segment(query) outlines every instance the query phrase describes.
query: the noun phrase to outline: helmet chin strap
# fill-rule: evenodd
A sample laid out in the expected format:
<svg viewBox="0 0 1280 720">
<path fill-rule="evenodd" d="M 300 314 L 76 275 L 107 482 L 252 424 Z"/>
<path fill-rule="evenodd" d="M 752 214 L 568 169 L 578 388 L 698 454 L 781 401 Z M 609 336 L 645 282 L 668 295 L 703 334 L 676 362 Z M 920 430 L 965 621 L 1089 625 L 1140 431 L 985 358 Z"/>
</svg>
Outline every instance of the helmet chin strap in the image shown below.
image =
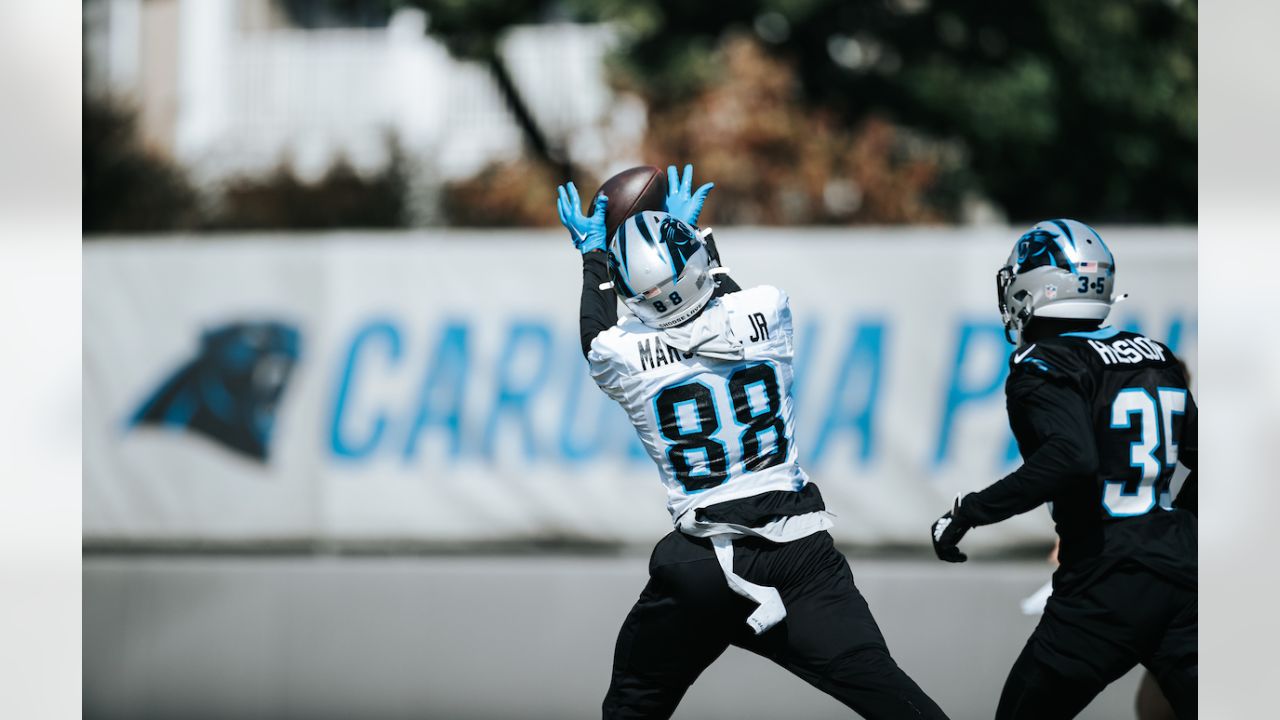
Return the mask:
<svg viewBox="0 0 1280 720">
<path fill-rule="evenodd" d="M 1034 309 L 1032 304 L 1029 300 L 1027 305 L 1017 312 L 1014 318 L 1014 325 L 1016 325 L 1016 338 L 1011 332 L 1007 325 L 1005 329 L 1006 340 L 1015 346 L 1019 346 L 1025 333 L 1026 327 L 1032 318 L 1034 313 Z"/>
</svg>

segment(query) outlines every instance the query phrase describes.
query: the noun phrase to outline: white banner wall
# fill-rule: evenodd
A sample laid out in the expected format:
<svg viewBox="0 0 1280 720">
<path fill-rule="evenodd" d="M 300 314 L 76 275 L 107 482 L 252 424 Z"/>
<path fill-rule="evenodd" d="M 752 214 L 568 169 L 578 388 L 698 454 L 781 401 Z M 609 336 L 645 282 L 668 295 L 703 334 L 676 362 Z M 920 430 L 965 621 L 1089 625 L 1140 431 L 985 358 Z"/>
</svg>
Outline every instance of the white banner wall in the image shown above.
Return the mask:
<svg viewBox="0 0 1280 720">
<path fill-rule="evenodd" d="M 670 528 L 661 485 L 621 411 L 593 386 L 580 351 L 577 328 L 580 261 L 558 231 L 379 233 L 94 241 L 84 249 L 84 526 L 87 542 L 445 542 L 555 540 L 650 542 Z M 726 262 L 741 285 L 774 284 L 791 294 L 797 339 L 797 439 L 803 463 L 838 517 L 834 535 L 843 542 L 923 545 L 929 525 L 958 490 L 978 489 L 1017 466 L 1004 411 L 1003 384 L 1008 352 L 995 306 L 994 277 L 1018 232 L 989 229 L 725 230 L 716 233 Z M 1112 324 L 1140 330 L 1166 343 L 1196 368 L 1196 250 L 1194 229 L 1102 229 L 1118 261 L 1118 289 L 1132 296 L 1113 313 Z M 1048 512 L 1039 510 L 970 535 L 975 547 L 1050 537 Z"/>
</svg>

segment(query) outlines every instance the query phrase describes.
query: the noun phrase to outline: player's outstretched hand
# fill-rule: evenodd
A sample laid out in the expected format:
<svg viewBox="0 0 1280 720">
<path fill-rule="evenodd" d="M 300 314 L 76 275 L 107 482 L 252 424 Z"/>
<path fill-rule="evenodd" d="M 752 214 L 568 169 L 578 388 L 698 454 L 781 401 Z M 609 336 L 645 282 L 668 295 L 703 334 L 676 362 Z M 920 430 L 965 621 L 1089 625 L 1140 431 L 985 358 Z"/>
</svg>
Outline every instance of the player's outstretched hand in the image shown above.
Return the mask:
<svg viewBox="0 0 1280 720">
<path fill-rule="evenodd" d="M 710 191 L 714 187 L 714 183 L 707 183 L 699 187 L 696 191 L 692 191 L 693 168 L 692 164 L 687 164 L 684 169 L 682 178 L 674 165 L 668 167 L 668 194 L 666 200 L 666 212 L 691 225 L 696 225 L 706 199 Z"/>
<path fill-rule="evenodd" d="M 570 182 L 557 188 L 559 217 L 561 222 L 569 231 L 575 248 L 584 254 L 594 250 L 605 250 L 607 241 L 605 220 L 607 197 L 602 194 L 596 198 L 591 216 L 584 216 L 581 211 L 581 203 L 579 195 L 574 184 Z"/>
<path fill-rule="evenodd" d="M 961 496 L 957 495 L 952 508 L 932 524 L 932 539 L 935 552 L 940 560 L 956 563 L 967 561 L 967 556 L 958 549 L 958 544 L 970 528 L 959 516 Z"/>
</svg>

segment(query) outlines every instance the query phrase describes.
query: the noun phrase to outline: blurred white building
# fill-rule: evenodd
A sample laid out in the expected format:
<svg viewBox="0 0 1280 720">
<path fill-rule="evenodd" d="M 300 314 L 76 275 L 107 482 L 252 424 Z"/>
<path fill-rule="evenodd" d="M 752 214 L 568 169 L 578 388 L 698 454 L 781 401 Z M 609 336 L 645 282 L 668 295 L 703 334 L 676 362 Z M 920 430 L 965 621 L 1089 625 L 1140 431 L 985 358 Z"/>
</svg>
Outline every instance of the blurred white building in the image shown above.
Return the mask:
<svg viewBox="0 0 1280 720">
<path fill-rule="evenodd" d="M 388 138 L 393 134 L 419 170 L 441 181 L 469 176 L 489 163 L 518 157 L 522 151 L 522 135 L 486 67 L 452 58 L 441 42 L 427 34 L 430 18 L 419 10 L 399 9 L 383 26 L 304 29 L 290 23 L 276 0 L 90 0 L 84 4 L 86 92 L 111 95 L 136 107 L 145 143 L 180 160 L 200 182 L 267 171 L 288 158 L 302 178 L 318 177 L 337 157 L 345 157 L 359 171 L 374 172 L 388 162 Z M 500 50 L 523 97 L 550 142 L 566 149 L 573 162 L 601 171 L 637 155 L 645 121 L 644 107 L 637 99 L 618 97 L 605 81 L 604 58 L 615 37 L 607 26 L 563 23 L 515 27 L 501 40 Z"/>
</svg>

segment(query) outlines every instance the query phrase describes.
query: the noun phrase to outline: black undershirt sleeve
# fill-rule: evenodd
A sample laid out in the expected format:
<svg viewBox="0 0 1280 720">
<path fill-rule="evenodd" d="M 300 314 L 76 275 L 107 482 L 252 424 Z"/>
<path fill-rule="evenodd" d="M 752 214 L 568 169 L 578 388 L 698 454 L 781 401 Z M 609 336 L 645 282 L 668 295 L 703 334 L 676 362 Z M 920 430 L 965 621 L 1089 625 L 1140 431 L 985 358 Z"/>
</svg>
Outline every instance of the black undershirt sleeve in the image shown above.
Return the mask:
<svg viewBox="0 0 1280 720">
<path fill-rule="evenodd" d="M 718 274 L 714 276 L 717 286 L 715 294 L 717 297 L 722 295 L 740 291 L 741 287 L 727 274 Z M 710 259 L 715 267 L 719 267 L 722 263 L 718 252 L 718 248 L 713 233 L 708 230 L 706 234 L 703 238 Z"/>
<path fill-rule="evenodd" d="M 1091 424 L 1088 405 L 1082 396 L 1071 388 L 1036 378 L 1026 377 L 1011 383 L 1009 409 L 1012 425 L 1022 428 L 1020 442 L 1030 441 L 1035 450 L 1017 470 L 983 490 L 964 497 L 961 504 L 961 519 L 967 524 L 978 526 L 996 523 L 1039 506 L 1073 483 L 1092 481 L 1100 463 Z"/>
<path fill-rule="evenodd" d="M 719 274 L 714 276 L 717 284 L 717 289 L 716 296 L 741 291 L 740 287 L 731 277 L 726 274 Z"/>
<path fill-rule="evenodd" d="M 583 281 L 580 304 L 580 335 L 582 350 L 584 357 L 589 353 L 592 341 L 601 332 L 613 326 L 617 321 L 617 302 L 615 293 L 611 290 L 600 290 L 599 286 L 608 281 L 607 254 L 599 249 L 582 254 L 583 268 Z"/>
</svg>

